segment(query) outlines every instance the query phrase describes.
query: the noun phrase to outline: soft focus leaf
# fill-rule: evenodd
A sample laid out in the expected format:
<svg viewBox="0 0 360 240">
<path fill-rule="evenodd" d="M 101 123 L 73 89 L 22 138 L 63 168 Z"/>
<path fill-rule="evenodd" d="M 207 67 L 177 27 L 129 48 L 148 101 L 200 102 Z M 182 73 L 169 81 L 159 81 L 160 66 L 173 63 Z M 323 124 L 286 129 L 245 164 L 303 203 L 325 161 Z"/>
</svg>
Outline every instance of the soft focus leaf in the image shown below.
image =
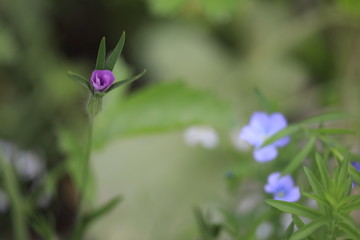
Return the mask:
<svg viewBox="0 0 360 240">
<path fill-rule="evenodd" d="M 344 222 L 339 222 L 338 225 L 339 228 L 341 229 L 346 233 L 349 238 L 354 239 L 360 239 L 360 232 L 358 228 L 354 226 L 352 226 Z"/>
<path fill-rule="evenodd" d="M 320 196 L 324 196 L 323 195 L 324 190 L 319 181 L 314 174 L 309 168 L 305 167 L 304 166 L 304 171 L 312 188 L 312 189 L 316 195 Z"/>
<path fill-rule="evenodd" d="M 355 130 L 343 129 L 329 129 L 320 128 L 316 129 L 310 129 L 309 128 L 310 132 L 317 134 L 333 135 L 344 134 L 356 134 L 356 132 Z"/>
<path fill-rule="evenodd" d="M 101 119 L 103 114 L 99 115 L 96 124 L 98 127 L 95 131 L 95 146 L 102 146 L 106 141 L 116 137 L 120 137 L 176 130 L 184 128 L 191 125 L 207 125 L 215 127 L 219 127 L 228 126 L 233 120 L 232 112 L 228 103 L 218 98 L 209 92 L 192 89 L 180 82 L 178 83 L 158 84 L 139 91 L 129 97 L 120 103 L 113 109 L 111 114 L 105 114 L 106 118 Z"/>
<path fill-rule="evenodd" d="M 277 200 L 273 200 L 269 199 L 271 200 L 266 200 L 266 203 L 282 211 L 301 216 L 303 216 L 310 219 L 315 219 L 322 216 L 320 213 L 314 210 L 307 207 L 305 207 L 297 203 L 283 201 Z"/>
<path fill-rule="evenodd" d="M 289 163 L 283 171 L 282 174 L 285 175 L 291 173 L 299 167 L 309 154 L 313 148 L 313 147 L 315 143 L 315 137 L 311 137 L 310 139 L 303 149 L 299 152 L 296 155 Z"/>
<path fill-rule="evenodd" d="M 255 94 L 261 106 L 266 112 L 271 113 L 274 111 L 274 108 L 269 101 L 268 101 L 260 90 L 259 88 L 255 88 L 255 90 L 254 88 Z"/>
<path fill-rule="evenodd" d="M 105 65 L 106 51 L 105 37 L 103 37 L 100 43 L 98 51 L 98 55 L 97 56 L 95 69 L 98 70 L 103 70 L 105 69 Z"/>
<path fill-rule="evenodd" d="M 262 145 L 261 147 L 267 146 L 268 145 L 284 137 L 289 136 L 292 134 L 293 134 L 299 130 L 300 130 L 300 127 L 296 125 L 291 125 L 281 130 L 267 139 L 266 140 Z"/>
<path fill-rule="evenodd" d="M 106 61 L 105 69 L 112 71 L 121 53 L 124 46 L 125 40 L 125 32 L 123 32 L 120 39 L 117 44 L 115 48 L 112 52 L 107 62 Z"/>
<path fill-rule="evenodd" d="M 294 229 L 294 224 L 295 226 L 294 222 L 291 222 L 291 223 L 287 228 L 283 236 L 282 240 L 288 240 L 293 233 Z"/>
<path fill-rule="evenodd" d="M 87 225 L 88 225 L 100 218 L 109 213 L 121 202 L 123 198 L 120 196 L 116 196 L 118 197 L 115 197 L 106 203 L 102 206 L 95 209 L 85 215 L 84 220 L 86 224 Z"/>
<path fill-rule="evenodd" d="M 144 75 L 147 71 L 148 70 L 142 70 L 144 71 L 139 74 L 127 79 L 121 80 L 113 84 L 108 88 L 106 92 L 109 92 L 125 84 L 131 83 L 132 82 L 138 79 Z"/>
<path fill-rule="evenodd" d="M 291 236 L 290 240 L 300 240 L 310 235 L 319 228 L 328 223 L 328 219 L 326 217 L 322 217 L 322 218 L 317 219 L 306 225 L 301 228 L 297 231 Z"/>
<path fill-rule="evenodd" d="M 86 88 L 90 90 L 91 91 L 92 91 L 91 87 L 89 83 L 89 80 L 88 80 L 84 77 L 78 74 L 74 73 L 70 71 L 68 71 L 68 75 L 72 80 Z"/>
<path fill-rule="evenodd" d="M 350 117 L 350 115 L 345 113 L 338 113 L 334 112 L 336 113 L 328 113 L 317 115 L 301 121 L 298 123 L 297 123 L 298 125 L 305 124 L 310 124 L 321 123 L 329 121 L 341 120 Z"/>
<path fill-rule="evenodd" d="M 324 186 L 325 186 L 327 189 L 330 182 L 330 178 L 326 164 L 325 159 L 322 158 L 320 154 L 316 153 L 315 158 L 320 175 L 322 184 Z"/>
</svg>

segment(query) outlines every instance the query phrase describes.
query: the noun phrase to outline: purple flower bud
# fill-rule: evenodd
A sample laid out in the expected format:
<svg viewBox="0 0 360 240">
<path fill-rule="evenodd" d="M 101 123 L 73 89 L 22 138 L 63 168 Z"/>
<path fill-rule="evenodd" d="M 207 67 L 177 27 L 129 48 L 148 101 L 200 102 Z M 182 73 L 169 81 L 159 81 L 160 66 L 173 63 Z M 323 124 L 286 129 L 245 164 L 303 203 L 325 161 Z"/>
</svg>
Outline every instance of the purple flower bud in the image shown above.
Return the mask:
<svg viewBox="0 0 360 240">
<path fill-rule="evenodd" d="M 299 200 L 301 195 L 300 196 L 300 192 L 299 187 L 295 186 L 292 177 L 288 175 L 281 177 L 281 173 L 280 172 L 277 172 L 270 174 L 268 178 L 268 183 L 269 184 L 265 185 L 264 190 L 268 193 L 273 194 L 275 200 L 279 200 L 291 202 L 295 202 Z"/>
<path fill-rule="evenodd" d="M 92 73 L 90 80 L 91 85 L 93 86 L 96 91 L 102 92 L 104 91 L 112 85 L 115 79 L 114 75 L 113 74 L 110 70 L 94 70 Z"/>
</svg>

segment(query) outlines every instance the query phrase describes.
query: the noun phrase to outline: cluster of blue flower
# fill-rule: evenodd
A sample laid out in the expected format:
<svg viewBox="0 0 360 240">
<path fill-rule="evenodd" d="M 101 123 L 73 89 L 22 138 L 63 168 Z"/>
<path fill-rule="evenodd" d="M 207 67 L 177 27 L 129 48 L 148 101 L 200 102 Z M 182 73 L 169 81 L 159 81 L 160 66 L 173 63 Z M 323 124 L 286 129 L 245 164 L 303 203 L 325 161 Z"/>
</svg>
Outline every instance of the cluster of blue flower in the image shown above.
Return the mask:
<svg viewBox="0 0 360 240">
<path fill-rule="evenodd" d="M 287 127 L 287 119 L 280 113 L 275 113 L 269 114 L 262 112 L 256 112 L 251 116 L 249 124 L 243 127 L 240 133 L 240 138 L 246 141 L 250 144 L 254 146 L 254 150 L 253 155 L 256 161 L 261 162 L 267 162 L 275 159 L 278 154 L 277 148 L 286 146 L 290 141 L 290 137 L 284 137 L 264 147 L 261 147 L 267 139 L 279 131 Z M 295 186 L 292 178 L 290 175 L 282 176 L 280 172 L 276 172 L 269 175 L 267 183 L 264 188 L 266 192 L 273 195 L 274 199 L 283 201 L 294 202 L 300 200 L 300 194 L 299 187 Z"/>
</svg>

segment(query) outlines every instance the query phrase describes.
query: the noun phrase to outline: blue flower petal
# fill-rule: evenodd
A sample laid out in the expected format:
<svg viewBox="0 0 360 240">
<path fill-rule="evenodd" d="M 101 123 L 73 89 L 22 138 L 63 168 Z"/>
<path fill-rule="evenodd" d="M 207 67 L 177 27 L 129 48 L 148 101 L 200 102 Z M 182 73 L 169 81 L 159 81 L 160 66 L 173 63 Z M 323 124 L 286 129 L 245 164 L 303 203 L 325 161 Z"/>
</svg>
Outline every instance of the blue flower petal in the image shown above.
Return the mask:
<svg viewBox="0 0 360 240">
<path fill-rule="evenodd" d="M 276 158 L 278 153 L 278 152 L 275 146 L 271 145 L 258 149 L 255 149 L 253 153 L 253 155 L 256 161 L 261 162 L 265 162 L 270 161 Z"/>
<path fill-rule="evenodd" d="M 244 126 L 246 127 L 243 127 L 240 133 L 240 138 L 246 141 L 250 144 L 254 146 L 260 146 L 263 142 L 263 134 L 257 130 L 249 126 Z"/>
</svg>

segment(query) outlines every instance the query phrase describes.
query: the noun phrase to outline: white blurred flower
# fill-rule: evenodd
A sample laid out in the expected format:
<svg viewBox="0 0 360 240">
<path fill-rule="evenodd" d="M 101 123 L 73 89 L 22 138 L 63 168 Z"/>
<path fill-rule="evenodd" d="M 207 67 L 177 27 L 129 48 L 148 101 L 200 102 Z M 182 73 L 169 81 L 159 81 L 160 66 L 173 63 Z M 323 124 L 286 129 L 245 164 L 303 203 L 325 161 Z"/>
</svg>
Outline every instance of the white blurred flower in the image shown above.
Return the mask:
<svg viewBox="0 0 360 240">
<path fill-rule="evenodd" d="M 240 129 L 232 132 L 231 137 L 232 143 L 235 148 L 240 151 L 247 152 L 245 151 L 250 151 L 251 147 L 251 145 L 246 141 L 240 138 Z"/>
<path fill-rule="evenodd" d="M 267 239 L 268 239 L 273 232 L 274 229 L 272 224 L 268 222 L 263 222 L 257 227 L 256 232 L 256 238 L 260 240 Z"/>
<path fill-rule="evenodd" d="M 31 151 L 24 151 L 19 149 L 16 145 L 9 142 L 4 141 L 0 140 L 0 146 L 2 149 L 5 161 L 12 163 L 20 176 L 25 180 L 32 180 L 40 176 L 44 172 L 45 168 L 43 163 L 38 155 Z"/>
<path fill-rule="evenodd" d="M 9 201 L 7 195 L 4 191 L 0 190 L 0 212 L 4 212 L 8 209 Z"/>
<path fill-rule="evenodd" d="M 192 126 L 185 130 L 184 135 L 185 142 L 190 146 L 194 146 L 199 145 L 203 147 L 208 149 L 216 147 L 218 143 L 218 136 L 216 132 L 212 127 L 206 126 Z"/>
</svg>

